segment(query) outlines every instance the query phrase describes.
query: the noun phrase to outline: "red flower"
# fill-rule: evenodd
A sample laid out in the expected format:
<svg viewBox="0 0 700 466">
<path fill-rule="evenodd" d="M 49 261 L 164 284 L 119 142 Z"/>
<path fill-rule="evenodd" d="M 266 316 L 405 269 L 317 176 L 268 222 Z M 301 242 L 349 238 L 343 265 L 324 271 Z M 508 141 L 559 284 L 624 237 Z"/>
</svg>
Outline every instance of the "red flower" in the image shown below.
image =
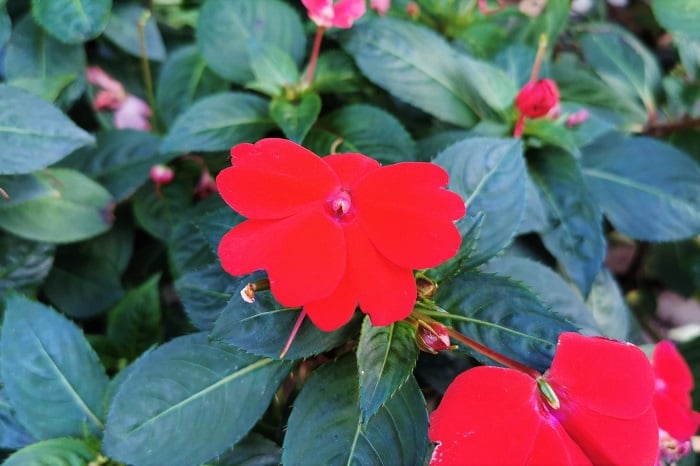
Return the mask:
<svg viewBox="0 0 700 466">
<path fill-rule="evenodd" d="M 408 162 L 382 167 L 373 159 L 358 153 L 332 155 L 322 158 L 295 143 L 281 139 L 263 139 L 254 144 L 239 144 L 231 150 L 232 166 L 222 171 L 216 179 L 219 193 L 232 208 L 249 219 L 231 230 L 221 240 L 218 251 L 224 270 L 236 276 L 262 269 L 267 271 L 272 293 L 281 304 L 292 307 L 301 306 L 315 324 L 322 330 L 334 330 L 349 321 L 357 305 L 370 316 L 374 325 L 387 325 L 409 316 L 416 299 L 416 283 L 411 270 L 433 267 L 453 256 L 459 248 L 461 237 L 453 222 L 465 214 L 465 205 L 459 196 L 442 188 L 448 183 L 448 175 L 442 168 L 428 163 Z"/>
<path fill-rule="evenodd" d="M 672 342 L 668 341 L 662 341 L 656 345 L 652 357 L 652 364 L 655 376 L 656 390 L 653 401 L 654 407 L 657 414 L 659 427 L 665 431 L 674 439 L 680 442 L 686 441 L 697 432 L 700 422 L 700 413 L 692 410 L 692 404 L 690 394 L 694 386 L 693 377 L 685 361 Z"/>
<path fill-rule="evenodd" d="M 548 79 L 540 79 L 540 80 L 529 82 L 520 90 L 515 99 L 515 105 L 523 116 L 530 118 L 539 118 L 545 116 L 554 108 L 559 104 L 559 91 L 555 82 Z"/>
<path fill-rule="evenodd" d="M 353 22 L 365 14 L 366 10 L 365 0 L 340 0 L 336 2 L 332 0 L 302 0 L 303 5 L 307 8 L 310 19 L 316 23 L 319 27 L 328 28 L 334 27 L 341 28 L 350 28 Z"/>
<path fill-rule="evenodd" d="M 641 466 L 654 464 L 657 455 L 658 435 L 656 419 L 652 404 L 654 382 L 651 367 L 643 352 L 635 346 L 598 337 L 587 337 L 574 333 L 563 333 L 560 337 L 556 353 L 550 370 L 538 379 L 512 369 L 493 367 L 477 367 L 458 376 L 448 388 L 440 405 L 431 415 L 429 434 L 431 440 L 438 442 L 430 465 L 463 465 L 468 457 L 469 464 L 482 465 L 628 465 Z"/>
</svg>

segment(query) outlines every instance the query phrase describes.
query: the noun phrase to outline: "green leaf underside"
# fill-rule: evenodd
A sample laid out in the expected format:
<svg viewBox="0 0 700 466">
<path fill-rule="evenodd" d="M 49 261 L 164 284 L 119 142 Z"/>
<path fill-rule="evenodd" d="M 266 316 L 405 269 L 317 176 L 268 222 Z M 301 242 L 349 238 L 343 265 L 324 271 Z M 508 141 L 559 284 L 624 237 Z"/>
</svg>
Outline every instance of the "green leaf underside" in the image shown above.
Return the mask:
<svg viewBox="0 0 700 466">
<path fill-rule="evenodd" d="M 51 309 L 20 296 L 13 296 L 8 299 L 0 342 L 2 379 L 7 393 L 20 421 L 39 440 L 62 436 L 81 436 L 87 429 L 97 435 L 104 426 L 101 417 L 103 396 L 107 387 L 108 380 L 96 355 L 75 325 Z"/>
<path fill-rule="evenodd" d="M 308 465 L 310 461 L 324 465 L 380 464 L 422 465 L 427 448 L 427 413 L 424 399 L 414 378 L 410 377 L 370 420 L 363 424 L 359 408 L 357 378 L 357 366 L 352 356 L 347 356 L 340 360 L 323 366 L 305 384 L 294 404 L 283 446 L 283 464 L 290 466 Z"/>
<path fill-rule="evenodd" d="M 359 385 L 360 407 L 363 421 L 369 420 L 408 379 L 415 366 L 419 351 L 414 339 L 415 329 L 403 320 L 387 326 L 372 326 L 369 318 L 365 316 L 357 351 L 357 356 L 359 368 Z"/>
<path fill-rule="evenodd" d="M 221 453 L 245 435 L 263 414 L 282 380 L 291 368 L 288 363 L 258 358 L 235 348 L 209 344 L 205 334 L 200 333 L 177 338 L 142 357 L 135 363 L 128 378 L 121 383 L 112 401 L 107 422 L 103 447 L 106 454 L 120 461 L 145 466 L 187 466 L 201 463 Z"/>
</svg>

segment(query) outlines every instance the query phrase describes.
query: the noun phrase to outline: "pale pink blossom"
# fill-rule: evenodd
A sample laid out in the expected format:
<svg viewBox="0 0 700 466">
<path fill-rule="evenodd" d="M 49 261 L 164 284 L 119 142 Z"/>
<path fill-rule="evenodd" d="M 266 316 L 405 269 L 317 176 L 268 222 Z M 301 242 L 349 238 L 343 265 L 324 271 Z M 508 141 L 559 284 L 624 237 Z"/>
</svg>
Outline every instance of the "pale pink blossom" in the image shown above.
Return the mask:
<svg viewBox="0 0 700 466">
<path fill-rule="evenodd" d="M 586 121 L 589 116 L 589 112 L 585 109 L 580 109 L 567 117 L 566 121 L 566 125 L 569 129 Z"/>
<path fill-rule="evenodd" d="M 309 17 L 313 21 L 320 27 L 329 28 L 333 27 L 342 28 L 350 28 L 353 22 L 365 14 L 366 10 L 366 5 L 365 0 L 340 0 L 336 2 L 332 0 L 302 0 L 303 5 L 307 8 Z"/>
<path fill-rule="evenodd" d="M 378 14 L 382 16 L 386 14 L 390 7 L 391 0 L 370 0 L 370 7 L 375 10 Z"/>
<path fill-rule="evenodd" d="M 153 114 L 151 108 L 141 99 L 126 92 L 122 84 L 108 75 L 104 70 L 97 66 L 89 66 L 86 71 L 87 81 L 100 89 L 95 95 L 94 106 L 95 110 L 99 111 L 106 110 L 113 110 L 114 124 L 117 129 L 128 128 L 145 131 L 149 131 L 152 128 L 148 118 Z"/>
</svg>

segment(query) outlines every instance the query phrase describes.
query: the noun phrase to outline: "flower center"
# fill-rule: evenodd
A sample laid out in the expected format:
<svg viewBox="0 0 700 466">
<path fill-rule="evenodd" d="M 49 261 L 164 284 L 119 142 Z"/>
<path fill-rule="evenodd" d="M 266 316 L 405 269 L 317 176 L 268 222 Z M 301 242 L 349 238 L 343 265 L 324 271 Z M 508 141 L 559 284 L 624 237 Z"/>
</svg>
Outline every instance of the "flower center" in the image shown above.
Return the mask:
<svg viewBox="0 0 700 466">
<path fill-rule="evenodd" d="M 561 406 L 559 399 L 551 386 L 545 379 L 540 377 L 536 380 L 538 389 L 545 400 L 550 407 L 556 410 L 560 408 Z"/>
<path fill-rule="evenodd" d="M 333 217 L 339 218 L 344 217 L 350 210 L 352 206 L 351 195 L 346 191 L 340 191 L 329 197 L 327 201 L 327 207 Z"/>
</svg>

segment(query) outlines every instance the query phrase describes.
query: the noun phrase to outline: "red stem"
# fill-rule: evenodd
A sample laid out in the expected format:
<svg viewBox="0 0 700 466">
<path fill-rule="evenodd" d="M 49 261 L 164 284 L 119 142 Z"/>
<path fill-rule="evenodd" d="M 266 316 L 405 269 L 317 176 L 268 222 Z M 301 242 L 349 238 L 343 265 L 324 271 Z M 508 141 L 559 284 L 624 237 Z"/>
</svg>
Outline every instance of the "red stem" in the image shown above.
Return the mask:
<svg viewBox="0 0 700 466">
<path fill-rule="evenodd" d="M 283 359 L 290 347 L 306 315 L 306 311 L 302 310 L 292 330 L 283 350 L 278 358 Z"/>
<path fill-rule="evenodd" d="M 524 127 L 525 117 L 523 114 L 520 114 L 516 123 L 513 136 L 514 138 L 518 138 L 522 137 Z"/>
<path fill-rule="evenodd" d="M 306 79 L 307 84 L 310 86 L 313 80 L 320 50 L 322 38 L 325 28 L 321 26 L 318 26 L 314 40 L 313 46 L 309 63 Z"/>
</svg>

